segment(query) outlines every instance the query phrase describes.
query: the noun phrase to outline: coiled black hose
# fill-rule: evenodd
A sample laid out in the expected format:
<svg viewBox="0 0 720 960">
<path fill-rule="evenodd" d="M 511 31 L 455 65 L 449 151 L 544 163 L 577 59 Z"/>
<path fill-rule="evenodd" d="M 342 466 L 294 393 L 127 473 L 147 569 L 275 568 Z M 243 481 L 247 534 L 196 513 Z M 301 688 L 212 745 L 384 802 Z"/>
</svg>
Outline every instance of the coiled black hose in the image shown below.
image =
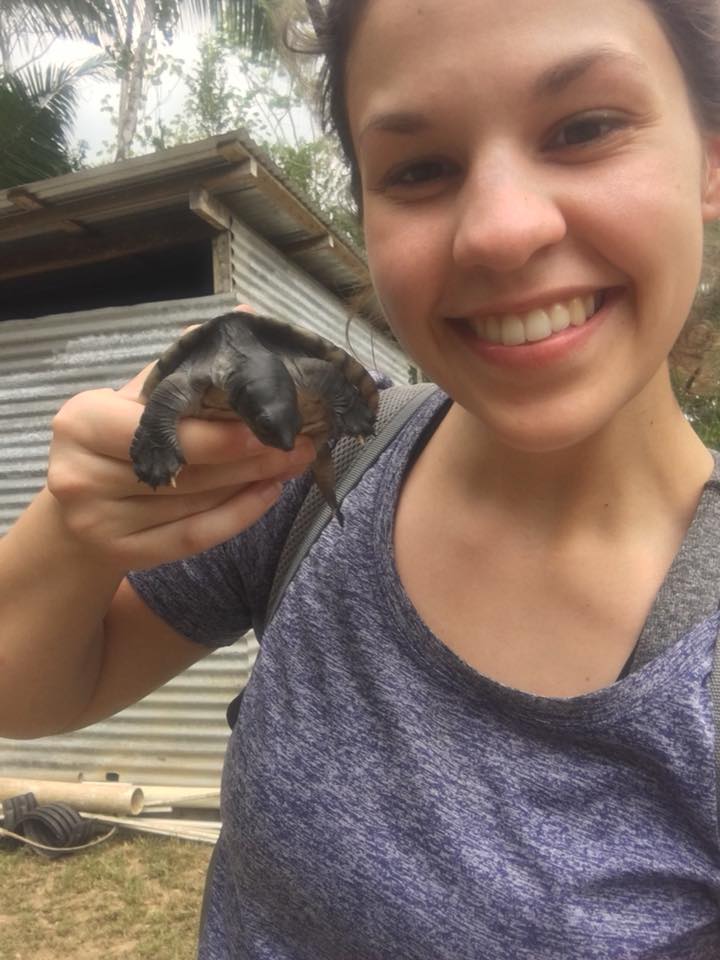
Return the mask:
<svg viewBox="0 0 720 960">
<path fill-rule="evenodd" d="M 26 793 L 2 801 L 3 825 L 6 831 L 11 832 L 16 832 L 19 824 L 23 817 L 28 813 L 37 808 L 37 802 L 34 793 Z"/>
<path fill-rule="evenodd" d="M 27 844 L 37 854 L 52 859 L 95 845 L 107 839 L 117 831 L 115 827 L 101 837 L 91 839 L 96 827 L 96 821 L 80 816 L 74 809 L 63 803 L 51 803 L 39 807 L 33 794 L 26 794 L 2 801 L 3 825 L 0 829 L 0 837 Z"/>
</svg>

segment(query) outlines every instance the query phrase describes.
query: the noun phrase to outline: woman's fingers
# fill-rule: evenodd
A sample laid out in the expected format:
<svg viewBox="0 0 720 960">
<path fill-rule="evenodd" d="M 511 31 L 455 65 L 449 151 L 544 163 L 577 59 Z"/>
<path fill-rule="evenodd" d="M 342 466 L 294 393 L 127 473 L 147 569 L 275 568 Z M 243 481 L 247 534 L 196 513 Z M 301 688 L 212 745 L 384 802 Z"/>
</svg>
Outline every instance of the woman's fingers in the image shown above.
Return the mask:
<svg viewBox="0 0 720 960">
<path fill-rule="evenodd" d="M 64 521 L 69 533 L 88 548 L 126 569 L 140 569 L 190 555 L 228 539 L 259 519 L 280 495 L 283 486 L 277 481 L 263 481 L 241 487 L 163 499 L 149 502 L 152 498 L 139 498 L 123 501 L 88 499 L 62 503 Z"/>
<path fill-rule="evenodd" d="M 168 558 L 179 559 L 201 552 L 224 541 L 258 521 L 279 497 L 283 486 L 278 482 L 264 481 L 228 494 L 217 503 L 203 510 L 199 509 L 197 503 L 193 504 L 192 512 L 182 515 L 175 521 L 167 521 L 159 526 L 144 528 L 119 540 L 116 553 L 129 559 L 128 565 L 139 569 L 136 557 L 142 557 L 142 567 L 149 567 L 165 562 Z"/>
<path fill-rule="evenodd" d="M 113 392 L 127 399 L 135 401 L 139 401 L 141 390 L 150 372 L 155 365 L 155 361 L 152 361 L 138 373 L 129 381 Z"/>
<path fill-rule="evenodd" d="M 312 443 L 306 438 L 300 438 L 293 451 L 286 452 L 265 446 L 254 455 L 248 455 L 223 463 L 186 464 L 177 476 L 175 486 L 160 486 L 153 493 L 147 485 L 138 484 L 129 495 L 150 494 L 155 497 L 191 494 L 202 491 L 234 487 L 273 478 L 284 479 L 302 472 L 314 461 L 316 455 Z"/>
</svg>

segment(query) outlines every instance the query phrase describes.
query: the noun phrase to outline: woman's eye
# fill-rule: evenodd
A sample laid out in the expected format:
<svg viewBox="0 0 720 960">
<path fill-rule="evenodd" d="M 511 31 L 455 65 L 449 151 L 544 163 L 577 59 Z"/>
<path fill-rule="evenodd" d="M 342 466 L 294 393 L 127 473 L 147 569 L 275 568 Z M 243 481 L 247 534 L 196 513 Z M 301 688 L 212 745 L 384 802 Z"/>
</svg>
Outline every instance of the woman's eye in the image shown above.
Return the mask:
<svg viewBox="0 0 720 960">
<path fill-rule="evenodd" d="M 418 162 L 404 166 L 390 173 L 385 180 L 386 186 L 414 186 L 432 183 L 446 177 L 452 173 L 452 169 L 450 165 L 442 161 L 429 160 Z"/>
<path fill-rule="evenodd" d="M 564 147 L 583 146 L 602 139 L 624 125 L 622 118 L 609 114 L 599 114 L 580 117 L 564 124 L 552 138 L 551 147 Z"/>
</svg>

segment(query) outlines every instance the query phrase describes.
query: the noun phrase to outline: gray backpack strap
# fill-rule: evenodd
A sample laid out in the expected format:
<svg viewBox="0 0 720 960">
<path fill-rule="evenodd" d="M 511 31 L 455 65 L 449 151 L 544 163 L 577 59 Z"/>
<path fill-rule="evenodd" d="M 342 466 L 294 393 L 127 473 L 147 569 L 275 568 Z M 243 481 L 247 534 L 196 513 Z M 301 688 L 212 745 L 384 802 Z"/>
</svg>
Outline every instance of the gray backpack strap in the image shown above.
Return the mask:
<svg viewBox="0 0 720 960">
<path fill-rule="evenodd" d="M 709 685 L 712 702 L 714 723 L 715 739 L 714 746 L 716 777 L 716 782 L 718 798 L 718 811 L 720 817 L 720 642 L 716 641 L 714 652 L 712 671 L 710 676 Z"/>
<path fill-rule="evenodd" d="M 342 437 L 332 451 L 336 475 L 336 493 L 338 504 L 342 504 L 343 499 L 357 484 L 365 472 L 379 456 L 414 412 L 438 388 L 433 384 L 395 386 L 379 392 L 380 400 L 374 436 L 361 446 L 354 437 Z M 263 628 L 271 621 L 286 589 L 305 556 L 331 518 L 333 513 L 314 484 L 302 504 L 290 530 L 277 566 L 264 619 Z"/>
<path fill-rule="evenodd" d="M 692 523 L 659 591 L 652 609 L 642 631 L 630 665 L 630 671 L 637 670 L 673 644 L 681 636 L 697 624 L 708 619 L 720 611 L 718 592 L 718 572 L 720 568 L 720 538 L 717 533 L 720 528 L 720 455 L 712 450 L 716 462 L 713 473 L 703 490 Z M 716 640 L 712 670 L 709 681 L 715 732 L 715 753 L 718 801 L 720 810 L 720 643 Z"/>
</svg>

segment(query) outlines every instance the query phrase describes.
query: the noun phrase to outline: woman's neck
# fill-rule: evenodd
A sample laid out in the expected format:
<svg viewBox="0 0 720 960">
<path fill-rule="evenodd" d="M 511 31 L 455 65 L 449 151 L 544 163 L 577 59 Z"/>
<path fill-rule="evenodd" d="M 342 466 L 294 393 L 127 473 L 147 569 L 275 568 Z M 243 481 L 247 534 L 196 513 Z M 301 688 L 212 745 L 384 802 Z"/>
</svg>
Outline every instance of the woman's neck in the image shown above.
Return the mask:
<svg viewBox="0 0 720 960">
<path fill-rule="evenodd" d="M 581 531 L 610 536 L 619 531 L 641 530 L 648 523 L 656 522 L 659 510 L 667 514 L 667 519 L 687 526 L 696 507 L 699 492 L 713 470 L 712 458 L 685 418 L 674 397 L 667 376 L 657 377 L 606 426 L 582 443 L 566 449 L 537 453 L 509 448 L 492 435 L 475 417 L 454 403 L 434 437 L 433 450 L 462 503 L 502 515 L 555 542 Z"/>
</svg>

